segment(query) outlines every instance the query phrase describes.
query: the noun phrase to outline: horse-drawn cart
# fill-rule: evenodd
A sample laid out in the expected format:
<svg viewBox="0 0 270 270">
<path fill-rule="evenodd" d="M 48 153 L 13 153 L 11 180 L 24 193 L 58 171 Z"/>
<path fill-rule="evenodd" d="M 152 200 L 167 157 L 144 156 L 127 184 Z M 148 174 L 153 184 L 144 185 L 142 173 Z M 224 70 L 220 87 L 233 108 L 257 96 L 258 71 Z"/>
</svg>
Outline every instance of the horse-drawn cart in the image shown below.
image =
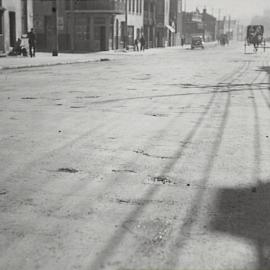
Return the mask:
<svg viewBox="0 0 270 270">
<path fill-rule="evenodd" d="M 266 42 L 264 38 L 264 26 L 262 25 L 249 25 L 247 28 L 247 33 L 245 43 L 245 54 L 248 46 L 252 45 L 254 49 L 254 52 L 257 52 L 259 48 L 261 48 L 265 51 L 268 47 L 266 46 Z"/>
</svg>

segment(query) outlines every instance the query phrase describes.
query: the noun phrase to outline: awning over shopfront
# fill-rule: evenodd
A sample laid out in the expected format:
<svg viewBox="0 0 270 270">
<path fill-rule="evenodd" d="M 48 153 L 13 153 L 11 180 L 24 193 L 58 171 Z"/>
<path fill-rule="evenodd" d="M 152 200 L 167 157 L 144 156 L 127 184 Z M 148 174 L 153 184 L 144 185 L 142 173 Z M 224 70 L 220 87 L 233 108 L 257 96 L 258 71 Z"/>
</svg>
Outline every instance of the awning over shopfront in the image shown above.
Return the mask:
<svg viewBox="0 0 270 270">
<path fill-rule="evenodd" d="M 175 29 L 171 26 L 170 25 L 166 25 L 167 28 L 173 33 L 175 33 Z"/>
</svg>

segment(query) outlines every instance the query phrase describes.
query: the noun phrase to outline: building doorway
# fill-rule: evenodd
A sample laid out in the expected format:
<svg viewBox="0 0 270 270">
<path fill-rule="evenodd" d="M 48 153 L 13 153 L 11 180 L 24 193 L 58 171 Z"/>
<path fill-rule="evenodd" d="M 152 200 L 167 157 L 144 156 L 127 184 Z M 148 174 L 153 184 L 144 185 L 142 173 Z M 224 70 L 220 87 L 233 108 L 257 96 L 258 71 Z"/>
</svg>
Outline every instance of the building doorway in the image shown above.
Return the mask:
<svg viewBox="0 0 270 270">
<path fill-rule="evenodd" d="M 15 46 L 16 38 L 16 13 L 14 12 L 9 12 L 9 22 L 10 38 L 10 46 L 13 47 Z"/>
<path fill-rule="evenodd" d="M 4 52 L 4 42 L 3 27 L 3 11 L 0 10 L 0 53 L 1 51 Z M 1 6 L 1 0 L 0 2 L 0 8 Z"/>
<path fill-rule="evenodd" d="M 119 21 L 117 18 L 116 23 L 116 30 L 115 45 L 115 49 L 119 49 Z"/>
<path fill-rule="evenodd" d="M 105 26 L 101 26 L 100 29 L 100 50 L 102 51 L 106 51 L 106 28 Z"/>
<path fill-rule="evenodd" d="M 53 47 L 54 37 L 54 29 L 55 29 L 53 16 L 45 16 L 45 26 L 44 24 L 45 30 L 45 44 L 42 45 L 43 48 L 43 45 L 46 49 L 47 50 L 51 51 Z"/>
</svg>

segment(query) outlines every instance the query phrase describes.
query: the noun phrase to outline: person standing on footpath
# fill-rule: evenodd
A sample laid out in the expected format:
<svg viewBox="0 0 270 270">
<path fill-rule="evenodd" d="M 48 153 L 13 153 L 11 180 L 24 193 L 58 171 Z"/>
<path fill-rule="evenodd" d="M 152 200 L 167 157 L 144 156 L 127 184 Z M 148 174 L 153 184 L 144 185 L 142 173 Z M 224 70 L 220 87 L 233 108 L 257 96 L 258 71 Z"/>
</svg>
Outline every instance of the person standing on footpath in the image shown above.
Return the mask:
<svg viewBox="0 0 270 270">
<path fill-rule="evenodd" d="M 36 47 L 36 38 L 33 27 L 30 32 L 28 34 L 29 49 L 30 57 L 35 57 Z"/>
<path fill-rule="evenodd" d="M 144 51 L 145 47 L 145 40 L 143 34 L 140 39 L 140 40 L 141 49 L 140 47 L 141 51 Z"/>
</svg>

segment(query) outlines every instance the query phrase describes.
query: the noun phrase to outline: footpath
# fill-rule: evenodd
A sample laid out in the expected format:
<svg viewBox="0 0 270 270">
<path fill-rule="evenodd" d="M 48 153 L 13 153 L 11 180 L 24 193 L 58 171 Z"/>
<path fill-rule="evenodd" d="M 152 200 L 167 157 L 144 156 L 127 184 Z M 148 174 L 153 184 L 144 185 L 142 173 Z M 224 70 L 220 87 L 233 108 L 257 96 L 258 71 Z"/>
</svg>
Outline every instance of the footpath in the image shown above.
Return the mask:
<svg viewBox="0 0 270 270">
<path fill-rule="evenodd" d="M 138 56 L 158 54 L 165 52 L 169 49 L 174 50 L 184 50 L 189 48 L 190 46 L 187 45 L 183 47 L 174 47 L 158 48 L 148 49 L 143 52 L 129 51 L 111 51 L 88 53 L 83 54 L 79 53 L 61 53 L 57 56 L 52 56 L 52 53 L 37 52 L 35 57 L 31 58 L 32 57 L 14 56 L 0 57 L 0 70 L 16 69 L 27 68 L 39 67 L 59 65 L 80 63 L 95 62 L 115 60 L 127 56 Z M 215 44 L 209 44 L 210 46 Z"/>
</svg>

